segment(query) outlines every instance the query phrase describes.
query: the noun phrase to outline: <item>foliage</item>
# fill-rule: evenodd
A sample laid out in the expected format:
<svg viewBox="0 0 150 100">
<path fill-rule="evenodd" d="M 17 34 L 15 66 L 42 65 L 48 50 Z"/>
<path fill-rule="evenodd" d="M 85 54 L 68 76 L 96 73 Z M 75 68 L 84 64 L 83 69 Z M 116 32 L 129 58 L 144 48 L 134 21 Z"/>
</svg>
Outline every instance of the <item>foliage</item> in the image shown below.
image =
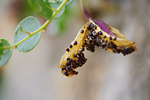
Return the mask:
<svg viewBox="0 0 150 100">
<path fill-rule="evenodd" d="M 12 48 L 8 48 L 10 45 L 8 41 L 4 39 L 0 39 L 0 66 L 1 66 L 7 63 L 11 56 L 12 52 Z"/>
<path fill-rule="evenodd" d="M 12 49 L 16 49 L 20 52 L 28 52 L 32 50 L 37 45 L 40 40 L 41 36 L 41 32 L 46 29 L 47 25 L 52 21 L 52 19 L 61 17 L 62 15 L 65 11 L 65 6 L 69 5 L 72 1 L 73 0 L 28 0 L 28 2 L 34 12 L 43 18 L 47 20 L 41 27 L 41 25 L 37 18 L 30 16 L 22 20 L 18 25 L 15 31 L 14 38 L 14 44 L 12 45 L 10 45 L 8 41 L 4 39 L 0 39 L 0 67 L 7 63 L 10 58 L 12 53 Z"/>
<path fill-rule="evenodd" d="M 22 43 L 16 47 L 19 52 L 26 52 L 30 51 L 36 46 L 40 39 L 41 35 L 41 31 L 32 36 L 29 35 L 31 35 L 30 33 L 34 32 L 36 30 L 41 27 L 40 22 L 34 17 L 30 16 L 26 18 L 20 22 L 15 31 L 14 40 L 14 44 L 18 43 L 19 42 L 23 39 L 27 37 L 30 37 L 27 39 Z"/>
</svg>

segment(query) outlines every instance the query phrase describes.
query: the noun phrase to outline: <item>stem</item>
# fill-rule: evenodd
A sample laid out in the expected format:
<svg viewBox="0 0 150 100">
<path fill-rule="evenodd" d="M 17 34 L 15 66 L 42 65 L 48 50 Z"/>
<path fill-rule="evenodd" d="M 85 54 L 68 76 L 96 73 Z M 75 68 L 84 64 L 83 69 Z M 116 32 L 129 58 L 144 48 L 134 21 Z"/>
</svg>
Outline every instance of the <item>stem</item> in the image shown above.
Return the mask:
<svg viewBox="0 0 150 100">
<path fill-rule="evenodd" d="M 30 37 L 43 30 L 44 28 L 45 30 L 48 25 L 52 20 L 55 16 L 62 8 L 68 1 L 69 0 L 64 0 L 61 5 L 57 8 L 57 12 L 54 12 L 51 18 L 44 23 L 40 28 L 31 33 L 26 37 L 17 43 L 9 47 L 10 48 L 16 47 L 20 44 L 26 40 Z"/>
<path fill-rule="evenodd" d="M 91 17 L 89 13 L 87 11 L 83 4 L 83 0 L 80 0 L 80 5 L 86 19 L 87 20 L 91 19 Z"/>
</svg>

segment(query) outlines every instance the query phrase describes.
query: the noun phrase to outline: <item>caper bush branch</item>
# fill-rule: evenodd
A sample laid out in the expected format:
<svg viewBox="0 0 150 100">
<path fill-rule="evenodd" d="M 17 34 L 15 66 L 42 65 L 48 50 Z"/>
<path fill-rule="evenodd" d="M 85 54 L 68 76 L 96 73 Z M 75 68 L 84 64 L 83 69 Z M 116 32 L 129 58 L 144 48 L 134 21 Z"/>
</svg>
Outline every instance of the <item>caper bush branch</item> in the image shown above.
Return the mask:
<svg viewBox="0 0 150 100">
<path fill-rule="evenodd" d="M 68 0 L 64 0 L 61 4 L 56 10 L 53 14 L 51 18 L 44 23 L 40 28 L 31 33 L 26 32 L 23 30 L 22 29 L 20 30 L 25 32 L 23 33 L 27 33 L 29 35 L 17 43 L 8 47 L 7 48 L 7 49 L 11 48 L 15 48 L 20 44 L 32 36 L 41 31 L 46 29 L 46 28 L 52 20 L 53 18 L 54 20 L 54 16 L 55 17 L 57 13 L 60 13 L 58 12 L 62 9 L 63 5 L 64 7 L 66 3 L 70 1 Z M 3 48 L 5 49 L 4 46 Z M 0 49 L 1 49 L 1 48 L 0 47 Z"/>
</svg>

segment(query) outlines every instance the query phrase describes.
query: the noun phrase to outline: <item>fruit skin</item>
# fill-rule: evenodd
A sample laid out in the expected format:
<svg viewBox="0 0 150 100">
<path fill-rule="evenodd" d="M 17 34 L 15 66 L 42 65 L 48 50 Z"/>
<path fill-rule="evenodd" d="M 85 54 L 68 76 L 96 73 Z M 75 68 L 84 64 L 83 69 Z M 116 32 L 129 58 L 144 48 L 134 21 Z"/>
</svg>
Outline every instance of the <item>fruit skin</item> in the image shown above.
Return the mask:
<svg viewBox="0 0 150 100">
<path fill-rule="evenodd" d="M 96 21 L 90 20 L 89 20 L 91 24 L 92 22 L 93 26 L 96 25 L 97 27 L 98 28 L 94 30 L 96 33 L 100 31 L 104 34 L 101 35 L 101 37 L 103 41 L 107 41 L 107 43 L 109 43 L 113 44 L 113 47 L 108 46 L 108 47 L 106 46 L 108 51 L 116 53 L 122 53 L 123 55 L 127 55 L 133 53 L 131 52 L 137 51 L 137 48 L 135 42 L 133 42 L 129 40 L 125 39 L 125 35 L 123 34 L 117 29 L 104 23 L 103 21 L 101 26 L 100 25 L 99 23 L 98 25 L 94 22 L 100 23 L 98 22 L 101 20 L 94 20 Z M 101 27 L 102 25 L 103 27 L 103 29 L 101 29 Z M 106 32 L 110 32 L 108 33 Z M 111 35 L 110 33 L 111 32 Z"/>
<path fill-rule="evenodd" d="M 87 36 L 88 31 L 87 26 L 87 24 L 90 22 L 86 22 L 88 23 L 86 24 L 81 28 L 76 37 L 72 42 L 70 45 L 72 45 L 70 49 L 70 47 L 67 48 L 70 50 L 66 51 L 66 52 L 62 57 L 58 67 L 61 69 L 64 69 L 68 67 L 65 65 L 67 62 L 67 58 L 72 59 L 74 61 L 76 61 L 76 63 L 80 64 L 76 66 L 79 67 L 81 67 L 81 65 L 78 61 L 77 63 L 77 57 L 73 56 L 76 55 L 77 55 L 78 51 L 82 49 L 80 48 L 84 48 L 84 46 L 83 46 L 85 42 L 85 40 Z M 66 76 L 65 73 L 66 75 L 66 70 L 61 70 L 61 71 L 65 76 L 70 77 L 75 74 L 78 74 L 74 72 L 77 72 L 75 71 L 76 67 L 71 65 L 71 71 L 68 71 Z M 86 60 L 85 56 L 82 60 Z M 65 68 L 62 67 L 66 66 L 65 67 Z M 83 63 L 82 61 L 83 64 L 82 65 L 86 62 Z M 83 52 L 82 50 L 81 52 Z M 82 30 L 84 31 L 81 31 Z"/>
</svg>

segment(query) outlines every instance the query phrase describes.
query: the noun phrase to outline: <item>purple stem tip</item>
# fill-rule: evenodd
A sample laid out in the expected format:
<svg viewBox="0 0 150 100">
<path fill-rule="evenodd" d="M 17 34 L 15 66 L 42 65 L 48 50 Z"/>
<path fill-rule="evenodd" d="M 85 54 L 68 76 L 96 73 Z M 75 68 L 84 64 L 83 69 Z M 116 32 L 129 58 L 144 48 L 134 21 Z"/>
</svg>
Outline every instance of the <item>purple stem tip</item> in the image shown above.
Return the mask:
<svg viewBox="0 0 150 100">
<path fill-rule="evenodd" d="M 83 8 L 83 12 L 85 16 L 86 20 L 89 20 L 91 17 L 87 11 L 86 8 Z"/>
</svg>

